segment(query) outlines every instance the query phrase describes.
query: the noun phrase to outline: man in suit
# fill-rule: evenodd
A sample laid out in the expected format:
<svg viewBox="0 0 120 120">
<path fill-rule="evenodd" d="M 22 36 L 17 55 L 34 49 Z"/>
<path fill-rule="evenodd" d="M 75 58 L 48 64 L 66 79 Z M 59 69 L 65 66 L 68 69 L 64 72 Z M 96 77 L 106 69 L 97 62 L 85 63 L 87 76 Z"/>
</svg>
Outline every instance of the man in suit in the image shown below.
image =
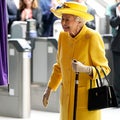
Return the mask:
<svg viewBox="0 0 120 120">
<path fill-rule="evenodd" d="M 53 5 L 55 8 L 58 4 L 56 0 L 44 0 L 46 1 L 42 0 L 39 0 L 39 6 L 41 7 L 42 11 L 42 15 L 43 29 L 43 35 L 41 36 L 46 37 L 53 36 L 53 25 L 55 21 L 56 19 L 57 21 L 57 17 L 54 16 L 53 13 L 51 13 L 50 9 Z"/>
<path fill-rule="evenodd" d="M 116 4 L 112 5 L 110 11 L 110 24 L 112 28 L 113 39 L 111 43 L 111 48 L 113 55 L 113 59 L 114 71 L 114 75 L 113 84 L 115 91 L 118 103 L 118 107 L 120 107 L 120 0 L 116 0 Z"/>
</svg>

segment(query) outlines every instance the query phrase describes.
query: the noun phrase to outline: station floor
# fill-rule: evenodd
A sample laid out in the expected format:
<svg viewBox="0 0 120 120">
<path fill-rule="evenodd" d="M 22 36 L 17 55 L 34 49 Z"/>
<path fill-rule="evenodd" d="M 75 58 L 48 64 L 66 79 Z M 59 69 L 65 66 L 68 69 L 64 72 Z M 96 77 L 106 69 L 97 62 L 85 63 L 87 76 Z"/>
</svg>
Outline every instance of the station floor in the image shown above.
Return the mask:
<svg viewBox="0 0 120 120">
<path fill-rule="evenodd" d="M 13 118 L 0 116 L 0 120 L 59 120 L 59 113 L 48 112 L 40 111 L 33 110 L 32 109 L 31 114 L 29 118 L 23 118 L 25 119 L 21 118 L 23 119 L 19 118 Z M 108 109 L 103 109 L 102 112 L 102 119 L 100 120 L 120 120 L 120 108 L 110 108 Z"/>
</svg>

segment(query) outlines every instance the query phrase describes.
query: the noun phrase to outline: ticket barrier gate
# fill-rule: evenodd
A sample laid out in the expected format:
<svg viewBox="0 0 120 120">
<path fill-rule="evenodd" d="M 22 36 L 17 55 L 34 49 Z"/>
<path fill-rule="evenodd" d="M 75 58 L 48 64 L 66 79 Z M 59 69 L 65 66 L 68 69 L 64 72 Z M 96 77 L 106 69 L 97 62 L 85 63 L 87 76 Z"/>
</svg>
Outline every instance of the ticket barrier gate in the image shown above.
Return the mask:
<svg viewBox="0 0 120 120">
<path fill-rule="evenodd" d="M 55 38 L 51 37 L 39 37 L 35 39 L 35 46 L 33 52 L 32 63 L 33 61 L 32 71 L 33 69 L 32 76 L 31 93 L 31 109 L 36 110 L 44 111 L 55 112 L 59 112 L 60 108 L 59 107 L 59 87 L 58 90 L 56 92 L 52 92 L 52 93 L 50 97 L 49 103 L 46 109 L 42 103 L 42 99 L 44 91 L 45 90 L 50 76 L 52 72 L 52 68 L 54 63 L 56 62 L 57 46 L 57 40 Z"/>
<path fill-rule="evenodd" d="M 112 35 L 110 34 L 102 34 L 102 37 L 104 42 L 105 48 L 106 56 L 108 60 L 109 67 L 111 68 L 111 71 L 109 75 L 108 76 L 109 81 L 110 79 L 110 84 L 113 85 L 113 80 L 114 74 L 113 70 L 114 72 L 113 64 L 113 60 L 111 48 Z"/>
<path fill-rule="evenodd" d="M 21 118 L 26 118 L 30 116 L 30 79 L 30 68 L 31 52 L 31 48 L 30 46 L 25 39 L 9 39 L 8 42 L 9 63 L 9 86 L 6 90 L 5 85 L 4 87 L 0 87 L 0 116 L 14 117 Z"/>
</svg>

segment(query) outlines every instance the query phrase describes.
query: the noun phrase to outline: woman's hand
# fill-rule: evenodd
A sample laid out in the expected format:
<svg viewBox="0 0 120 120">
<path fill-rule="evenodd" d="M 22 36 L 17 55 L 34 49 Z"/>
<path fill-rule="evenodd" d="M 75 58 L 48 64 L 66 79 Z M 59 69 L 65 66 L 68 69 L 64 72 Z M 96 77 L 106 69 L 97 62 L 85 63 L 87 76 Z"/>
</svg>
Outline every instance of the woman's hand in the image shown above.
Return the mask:
<svg viewBox="0 0 120 120">
<path fill-rule="evenodd" d="M 51 88 L 47 87 L 43 95 L 43 105 L 46 107 L 48 104 L 49 97 L 51 92 Z"/>
<path fill-rule="evenodd" d="M 72 65 L 73 69 L 75 72 L 88 73 L 90 76 L 92 73 L 92 67 L 91 66 L 87 66 L 78 61 L 74 60 L 72 60 Z"/>
<path fill-rule="evenodd" d="M 24 9 L 21 14 L 21 19 L 22 21 L 26 20 L 26 13 Z"/>
</svg>

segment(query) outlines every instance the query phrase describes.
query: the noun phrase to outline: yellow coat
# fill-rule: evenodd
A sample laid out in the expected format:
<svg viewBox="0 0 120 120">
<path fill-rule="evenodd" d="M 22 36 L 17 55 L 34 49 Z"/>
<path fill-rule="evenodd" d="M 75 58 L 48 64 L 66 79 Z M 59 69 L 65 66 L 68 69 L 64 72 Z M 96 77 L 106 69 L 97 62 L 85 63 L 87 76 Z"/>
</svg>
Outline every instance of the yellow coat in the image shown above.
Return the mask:
<svg viewBox="0 0 120 120">
<path fill-rule="evenodd" d="M 100 35 L 95 31 L 88 28 L 84 25 L 84 26 L 78 35 L 74 38 L 73 38 L 66 32 L 61 32 L 59 37 L 58 46 L 57 61 L 54 65 L 52 74 L 48 83 L 48 86 L 53 89 L 51 90 L 56 90 L 60 84 L 60 89 L 60 120 L 73 120 L 73 116 L 74 98 L 74 90 L 75 78 L 75 74 L 72 68 L 72 67 L 71 63 L 73 59 L 75 59 L 81 62 L 86 65 L 92 66 L 96 66 L 99 70 L 101 74 L 100 67 L 101 66 L 103 67 L 107 75 L 110 71 L 110 69 L 108 65 L 108 62 L 105 56 L 105 52 L 104 43 Z M 88 90 L 90 86 L 90 76 L 84 73 L 80 73 L 79 78 L 78 95 L 77 110 L 76 114 L 77 118 L 76 120 L 100 120 L 100 111 L 88 111 L 87 107 L 88 103 Z M 97 78 L 97 74 L 94 67 L 93 68 L 93 74 L 92 79 L 95 86 L 95 79 Z"/>
</svg>

